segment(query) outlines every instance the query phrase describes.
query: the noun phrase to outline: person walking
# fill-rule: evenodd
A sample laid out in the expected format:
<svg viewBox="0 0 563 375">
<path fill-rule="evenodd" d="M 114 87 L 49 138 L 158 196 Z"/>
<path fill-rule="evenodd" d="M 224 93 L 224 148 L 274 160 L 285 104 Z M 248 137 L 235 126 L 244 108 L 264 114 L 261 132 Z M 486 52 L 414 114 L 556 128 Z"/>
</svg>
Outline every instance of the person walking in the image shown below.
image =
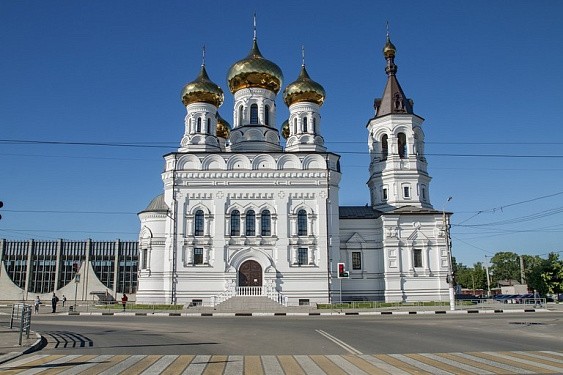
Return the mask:
<svg viewBox="0 0 563 375">
<path fill-rule="evenodd" d="M 34 302 L 34 310 L 37 315 L 39 313 L 39 309 L 40 307 L 41 301 L 39 297 L 40 296 L 36 296 L 36 298 Z"/>
<path fill-rule="evenodd" d="M 127 295 L 124 293 L 121 299 L 123 307 L 123 311 L 127 310 L 126 309 L 126 306 L 128 299 Z"/>
<path fill-rule="evenodd" d="M 65 306 L 65 302 L 66 304 L 67 299 L 65 295 L 63 295 L 62 298 L 62 305 L 63 309 Z"/>
<path fill-rule="evenodd" d="M 57 303 L 59 302 L 59 298 L 57 297 L 55 293 L 54 292 L 51 300 L 52 306 L 52 313 L 56 313 Z"/>
<path fill-rule="evenodd" d="M 539 307 L 541 308 L 542 306 L 541 300 L 538 292 L 534 288 L 534 308 Z"/>
</svg>

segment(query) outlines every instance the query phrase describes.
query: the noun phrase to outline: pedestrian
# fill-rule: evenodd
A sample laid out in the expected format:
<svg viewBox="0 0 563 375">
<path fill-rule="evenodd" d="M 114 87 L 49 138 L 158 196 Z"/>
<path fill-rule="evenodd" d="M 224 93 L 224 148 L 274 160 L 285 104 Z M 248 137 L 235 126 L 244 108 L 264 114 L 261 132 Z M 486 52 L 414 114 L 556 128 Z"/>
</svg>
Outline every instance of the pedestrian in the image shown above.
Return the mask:
<svg viewBox="0 0 563 375">
<path fill-rule="evenodd" d="M 37 315 L 39 313 L 39 309 L 41 302 L 40 298 L 38 297 L 40 296 L 36 296 L 36 298 L 34 302 L 34 310 Z"/>
<path fill-rule="evenodd" d="M 541 308 L 542 307 L 541 300 L 539 294 L 535 288 L 534 290 L 534 308 L 539 307 Z"/>
<path fill-rule="evenodd" d="M 52 306 L 52 313 L 56 313 L 57 303 L 59 302 L 59 298 L 57 297 L 55 293 L 54 292 L 51 300 Z"/>
<path fill-rule="evenodd" d="M 128 300 L 128 298 L 126 294 L 124 292 L 123 295 L 121 299 L 123 308 L 123 311 L 127 310 L 126 309 L 126 304 Z"/>
<path fill-rule="evenodd" d="M 63 295 L 62 298 L 62 307 L 65 307 L 65 302 L 66 304 L 67 299 L 65 295 Z"/>
</svg>

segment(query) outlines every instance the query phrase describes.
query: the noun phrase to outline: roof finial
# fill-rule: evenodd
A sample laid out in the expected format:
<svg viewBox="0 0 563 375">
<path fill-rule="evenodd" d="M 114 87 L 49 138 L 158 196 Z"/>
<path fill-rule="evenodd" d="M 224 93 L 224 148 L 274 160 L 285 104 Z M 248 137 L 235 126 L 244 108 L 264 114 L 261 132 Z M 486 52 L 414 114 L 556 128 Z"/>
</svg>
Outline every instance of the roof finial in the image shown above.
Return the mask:
<svg viewBox="0 0 563 375">
<path fill-rule="evenodd" d="M 205 44 L 203 44 L 202 51 L 202 67 L 206 66 L 205 65 L 205 57 L 206 49 Z"/>
<path fill-rule="evenodd" d="M 302 47 L 302 66 L 305 67 L 305 49 L 303 44 Z"/>
<path fill-rule="evenodd" d="M 388 41 L 390 38 L 389 26 L 389 22 L 387 19 L 386 24 L 386 35 Z"/>
<path fill-rule="evenodd" d="M 256 12 L 254 12 L 253 21 L 253 40 L 256 41 L 257 39 L 257 34 L 256 17 Z"/>
</svg>

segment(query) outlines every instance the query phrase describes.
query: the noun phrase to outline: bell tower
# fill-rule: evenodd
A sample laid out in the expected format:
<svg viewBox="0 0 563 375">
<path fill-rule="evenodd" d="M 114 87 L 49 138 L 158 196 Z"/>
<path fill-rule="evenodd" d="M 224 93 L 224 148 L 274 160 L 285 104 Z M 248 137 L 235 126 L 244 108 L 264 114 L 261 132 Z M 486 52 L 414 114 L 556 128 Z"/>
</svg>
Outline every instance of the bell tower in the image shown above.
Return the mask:
<svg viewBox="0 0 563 375">
<path fill-rule="evenodd" d="M 388 77 L 382 97 L 374 100 L 375 116 L 367 123 L 368 135 L 368 143 L 371 161 L 370 166 L 370 177 L 367 183 L 370 190 L 372 208 L 382 211 L 390 211 L 396 208 L 407 206 L 432 209 L 429 196 L 429 185 L 431 178 L 427 172 L 427 162 L 424 155 L 424 133 L 422 129 L 423 118 L 413 113 L 413 101 L 406 97 L 396 77 L 397 67 L 394 61 L 396 53 L 396 49 L 387 32 L 387 37 L 383 52 L 386 62 L 385 71 Z"/>
</svg>

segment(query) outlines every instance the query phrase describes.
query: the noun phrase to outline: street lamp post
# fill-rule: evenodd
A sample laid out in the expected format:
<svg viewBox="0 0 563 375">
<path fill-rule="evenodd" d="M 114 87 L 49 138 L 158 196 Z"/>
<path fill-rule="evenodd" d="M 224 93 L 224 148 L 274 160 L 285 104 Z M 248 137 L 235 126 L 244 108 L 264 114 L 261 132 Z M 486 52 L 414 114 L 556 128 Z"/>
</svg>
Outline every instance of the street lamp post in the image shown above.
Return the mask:
<svg viewBox="0 0 563 375">
<path fill-rule="evenodd" d="M 443 224 L 445 229 L 446 245 L 448 261 L 448 272 L 447 279 L 449 286 L 449 292 L 450 310 L 455 310 L 455 297 L 454 288 L 453 267 L 451 247 L 450 238 L 450 231 L 449 214 L 446 218 L 446 213 L 445 209 L 448 202 L 453 198 L 450 195 L 444 205 L 443 212 Z"/>
<path fill-rule="evenodd" d="M 76 312 L 77 304 L 77 288 L 80 281 L 80 274 L 78 273 L 76 273 L 74 278 L 75 284 L 75 291 L 74 302 L 73 311 Z"/>
<path fill-rule="evenodd" d="M 486 271 L 487 289 L 487 297 L 490 297 L 491 295 L 490 282 L 490 277 L 488 263 L 487 255 L 485 255 L 485 267 Z"/>
</svg>

